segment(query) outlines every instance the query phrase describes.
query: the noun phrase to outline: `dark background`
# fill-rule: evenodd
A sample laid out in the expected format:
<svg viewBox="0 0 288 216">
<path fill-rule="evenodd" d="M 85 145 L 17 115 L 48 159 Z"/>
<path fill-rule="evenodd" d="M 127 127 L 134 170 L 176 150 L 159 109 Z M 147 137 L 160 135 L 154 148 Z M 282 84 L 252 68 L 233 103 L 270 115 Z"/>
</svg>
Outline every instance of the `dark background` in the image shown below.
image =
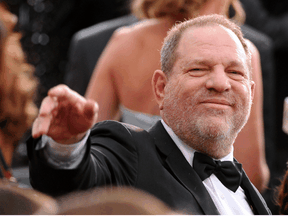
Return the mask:
<svg viewBox="0 0 288 216">
<path fill-rule="evenodd" d="M 23 33 L 22 45 L 27 54 L 27 61 L 35 66 L 35 74 L 39 79 L 40 83 L 37 100 L 37 105 L 39 105 L 42 99 L 46 96 L 48 89 L 58 84 L 63 82 L 63 77 L 67 63 L 67 54 L 70 41 L 74 33 L 79 30 L 100 22 L 121 16 L 129 12 L 128 4 L 127 0 L 5 0 L 11 11 L 18 16 L 18 23 L 17 30 Z"/>
</svg>

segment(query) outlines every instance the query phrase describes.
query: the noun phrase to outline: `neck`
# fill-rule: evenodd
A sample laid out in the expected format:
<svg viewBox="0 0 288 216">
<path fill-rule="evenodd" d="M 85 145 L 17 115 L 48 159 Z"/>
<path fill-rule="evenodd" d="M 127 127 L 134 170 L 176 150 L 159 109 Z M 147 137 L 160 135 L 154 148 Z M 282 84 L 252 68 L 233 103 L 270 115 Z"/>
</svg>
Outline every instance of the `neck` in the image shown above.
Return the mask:
<svg viewBox="0 0 288 216">
<path fill-rule="evenodd" d="M 201 14 L 199 15 L 204 15 L 217 14 L 222 15 L 227 17 L 228 15 L 229 7 L 231 3 L 231 1 L 221 1 L 220 4 L 218 0 L 210 0 L 212 1 L 207 1 L 201 8 L 199 12 Z"/>
<path fill-rule="evenodd" d="M 231 144 L 228 140 L 222 140 L 224 141 L 218 140 L 214 140 L 212 141 L 206 140 L 202 143 L 198 141 L 194 142 L 191 147 L 198 151 L 203 153 L 215 159 L 220 159 L 228 155 L 233 149 L 232 145 Z M 228 141 L 230 143 L 225 143 Z M 197 143 L 196 145 L 194 144 Z"/>
<path fill-rule="evenodd" d="M 202 136 L 198 133 L 192 132 L 192 130 L 186 131 L 187 127 L 184 128 L 184 130 L 178 130 L 177 126 L 173 128 L 169 125 L 165 119 L 165 116 L 162 115 L 162 122 L 165 128 L 168 132 L 170 134 L 174 134 L 186 145 L 197 151 L 201 152 L 215 159 L 220 159 L 226 156 L 232 151 L 233 151 L 233 144 L 236 138 L 237 137 L 230 134 L 229 136 L 224 136 L 224 135 L 216 137 Z"/>
</svg>

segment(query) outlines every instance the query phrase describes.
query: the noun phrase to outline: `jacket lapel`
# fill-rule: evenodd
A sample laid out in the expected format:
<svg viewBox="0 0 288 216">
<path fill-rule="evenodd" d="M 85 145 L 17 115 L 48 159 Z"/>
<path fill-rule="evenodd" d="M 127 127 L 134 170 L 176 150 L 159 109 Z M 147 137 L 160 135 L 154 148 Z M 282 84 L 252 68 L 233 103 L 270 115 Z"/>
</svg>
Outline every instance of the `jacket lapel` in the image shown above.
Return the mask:
<svg viewBox="0 0 288 216">
<path fill-rule="evenodd" d="M 152 136 L 158 149 L 167 157 L 165 161 L 178 180 L 195 198 L 205 214 L 210 215 L 215 215 L 219 214 L 219 213 L 215 205 L 208 192 L 203 184 L 201 180 L 194 170 L 186 160 L 181 152 L 170 137 L 164 128 L 161 122 L 159 120 L 153 128 L 151 128 L 149 132 Z"/>
<path fill-rule="evenodd" d="M 263 215 L 267 215 L 271 214 L 271 213 L 266 203 L 263 198 L 255 187 L 250 181 L 247 176 L 245 172 L 243 170 L 243 174 L 241 186 L 243 189 L 248 200 L 252 207 L 254 213 L 256 214 Z"/>
</svg>

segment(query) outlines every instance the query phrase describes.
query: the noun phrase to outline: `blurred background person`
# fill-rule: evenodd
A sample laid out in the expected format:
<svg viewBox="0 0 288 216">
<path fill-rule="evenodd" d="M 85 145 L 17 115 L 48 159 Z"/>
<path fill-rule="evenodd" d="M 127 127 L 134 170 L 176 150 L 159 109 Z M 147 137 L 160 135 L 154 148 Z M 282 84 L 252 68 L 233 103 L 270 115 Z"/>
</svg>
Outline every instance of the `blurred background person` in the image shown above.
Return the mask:
<svg viewBox="0 0 288 216">
<path fill-rule="evenodd" d="M 112 187 L 110 188 L 93 188 L 85 191 L 81 191 L 73 192 L 58 198 L 59 208 L 59 215 L 116 215 L 167 215 L 184 214 L 181 212 L 176 212 L 174 211 L 159 199 L 149 193 L 143 191 L 135 188 L 129 187 Z"/>
<path fill-rule="evenodd" d="M 1 205 L 0 214 L 10 215 L 21 214 L 27 215 L 30 214 L 56 214 L 58 206 L 55 200 L 48 196 L 36 191 L 30 189 L 24 184 L 18 183 L 14 176 L 11 168 L 13 155 L 18 142 L 31 125 L 37 114 L 38 110 L 33 101 L 36 88 L 38 83 L 35 77 L 33 76 L 34 68 L 25 62 L 25 56 L 20 43 L 21 33 L 12 32 L 17 21 L 17 17 L 9 12 L 3 2 L 0 2 L 0 162 L 0 199 Z"/>
<path fill-rule="evenodd" d="M 20 43 L 21 33 L 12 32 L 17 21 L 17 17 L 9 12 L 2 2 L 0 6 L 1 11 L 0 16 L 1 24 L 1 46 L 0 53 L 1 51 L 0 68 L 1 72 L 0 85 L 0 118 L 1 124 L 0 139 L 1 137 L 0 147 L 5 160 L 8 166 L 11 166 L 13 153 L 18 142 L 26 130 L 28 130 L 37 114 L 37 108 L 33 100 L 35 95 L 34 94 L 38 83 L 36 78 L 33 75 L 34 69 L 31 65 L 26 63 L 25 56 Z"/>
</svg>

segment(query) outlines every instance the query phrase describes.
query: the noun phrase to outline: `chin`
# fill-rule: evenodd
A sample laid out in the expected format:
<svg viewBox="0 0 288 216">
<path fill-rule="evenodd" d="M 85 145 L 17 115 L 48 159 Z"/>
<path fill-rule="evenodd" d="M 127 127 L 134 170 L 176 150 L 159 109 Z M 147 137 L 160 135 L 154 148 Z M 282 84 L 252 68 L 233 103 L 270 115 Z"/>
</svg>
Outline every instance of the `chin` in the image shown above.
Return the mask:
<svg viewBox="0 0 288 216">
<path fill-rule="evenodd" d="M 196 123 L 196 127 L 202 136 L 203 137 L 211 138 L 215 138 L 219 139 L 224 138 L 230 135 L 231 133 L 231 129 L 230 125 L 226 122 L 222 122 L 210 120 L 209 121 L 202 122 L 204 121 L 199 121 Z"/>
</svg>

